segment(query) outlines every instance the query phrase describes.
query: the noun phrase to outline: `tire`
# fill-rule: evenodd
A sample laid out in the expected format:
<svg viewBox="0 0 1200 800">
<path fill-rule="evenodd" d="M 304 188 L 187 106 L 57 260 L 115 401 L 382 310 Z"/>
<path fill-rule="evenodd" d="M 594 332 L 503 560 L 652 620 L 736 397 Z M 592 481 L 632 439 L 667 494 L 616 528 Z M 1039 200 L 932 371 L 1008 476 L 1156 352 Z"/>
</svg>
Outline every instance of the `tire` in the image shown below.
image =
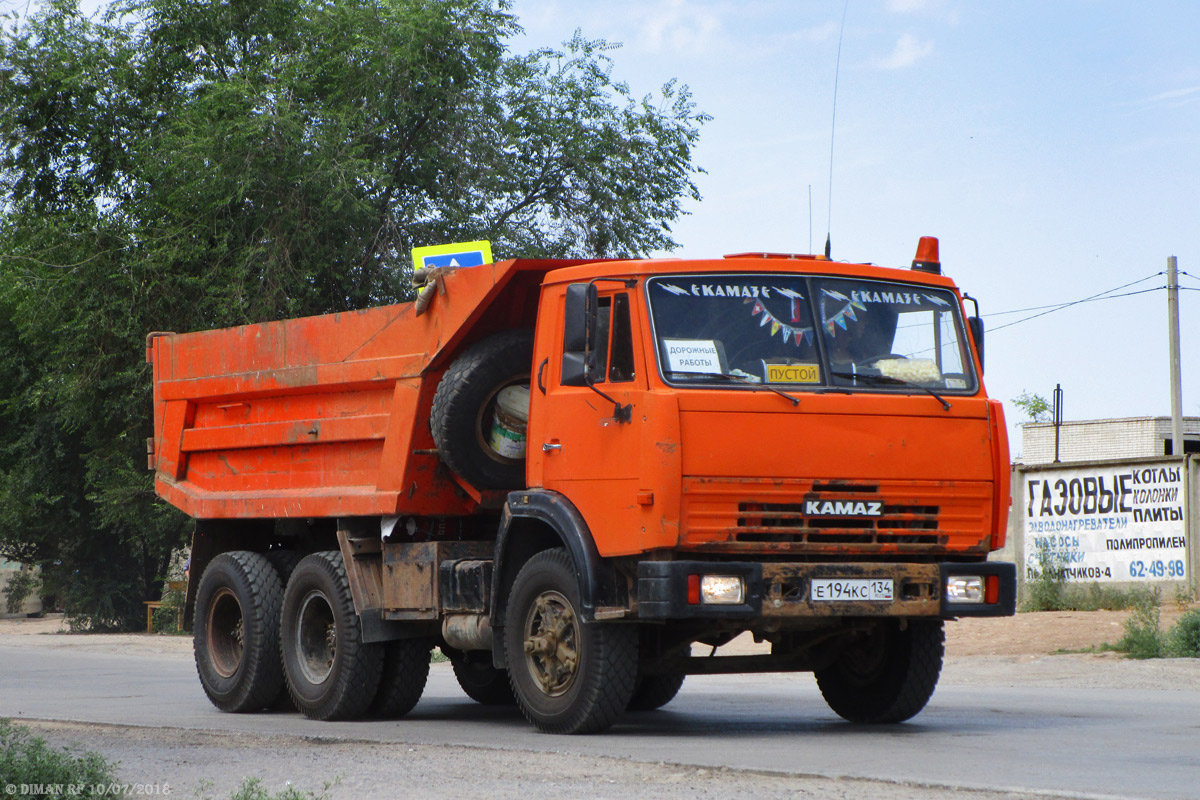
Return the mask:
<svg viewBox="0 0 1200 800">
<path fill-rule="evenodd" d="M 504 637 L 511 686 L 524 716 L 542 732 L 563 734 L 592 733 L 608 729 L 625 710 L 633 693 L 637 666 L 637 631 L 633 625 L 585 623 L 580 618 L 579 590 L 572 561 L 562 548 L 537 553 L 519 570 L 509 598 Z"/>
<path fill-rule="evenodd" d="M 270 550 L 263 554 L 274 568 L 280 579 L 281 585 L 285 587 L 292 573 L 302 557 L 300 553 L 290 550 Z M 268 709 L 273 712 L 291 712 L 297 710 L 291 699 L 285 680 L 281 682 L 279 691 L 274 700 L 268 704 Z M 278 656 L 280 663 L 280 675 L 284 674 L 282 662 L 282 653 L 278 652 Z"/>
<path fill-rule="evenodd" d="M 433 398 L 430 425 L 439 456 L 454 473 L 481 489 L 517 489 L 525 484 L 525 459 L 502 456 L 489 445 L 498 392 L 510 386 L 529 384 L 533 349 L 533 332 L 526 330 L 506 331 L 484 339 L 469 347 L 452 363 L 440 382 Z"/>
<path fill-rule="evenodd" d="M 680 690 L 686 677 L 683 673 L 646 676 L 639 680 L 627 708 L 631 711 L 648 711 L 657 710 L 673 700 Z"/>
<path fill-rule="evenodd" d="M 429 675 L 431 643 L 428 639 L 391 640 L 382 646 L 384 651 L 381 678 L 377 692 L 369 710 L 369 716 L 382 719 L 398 719 L 413 709 L 422 696 Z"/>
<path fill-rule="evenodd" d="M 878 624 L 874 631 L 853 642 L 830 667 L 816 672 L 816 679 L 821 692 L 831 709 L 846 720 L 857 723 L 899 723 L 911 718 L 922 710 L 934 692 L 940 673 L 944 651 L 944 633 L 942 620 L 910 621 L 902 631 L 899 622 L 890 620 Z"/>
<path fill-rule="evenodd" d="M 246 551 L 233 551 L 219 555 L 210 562 L 201 579 L 197 592 L 193 639 L 196 666 L 204 691 L 216 707 L 225 712 L 256 712 L 271 704 L 279 694 L 285 682 L 278 653 L 283 586 L 275 570 L 263 555 Z"/>
<path fill-rule="evenodd" d="M 292 573 L 302 558 L 302 555 L 292 550 L 280 550 L 269 550 L 264 555 L 276 570 L 282 583 L 285 588 Z"/>
<path fill-rule="evenodd" d="M 461 688 L 468 697 L 481 704 L 491 706 L 509 706 L 517 704 L 507 670 L 495 668 L 492 664 L 490 652 L 477 652 L 463 653 L 455 651 L 446 654 L 450 661 L 456 678 Z"/>
<path fill-rule="evenodd" d="M 308 718 L 323 720 L 360 718 L 366 713 L 376 695 L 383 665 L 383 647 L 362 642 L 361 627 L 354 608 L 341 554 L 335 550 L 306 555 L 297 565 L 284 592 L 280 638 L 284 669 L 291 698 L 297 709 Z"/>
</svg>

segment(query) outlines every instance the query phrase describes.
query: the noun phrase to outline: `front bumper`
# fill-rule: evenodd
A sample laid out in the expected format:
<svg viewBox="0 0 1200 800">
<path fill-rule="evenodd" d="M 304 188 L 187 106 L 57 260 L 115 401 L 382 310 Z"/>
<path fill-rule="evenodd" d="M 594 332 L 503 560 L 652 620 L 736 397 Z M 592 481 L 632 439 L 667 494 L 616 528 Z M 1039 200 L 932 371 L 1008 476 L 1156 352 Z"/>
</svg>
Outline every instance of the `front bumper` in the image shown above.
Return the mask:
<svg viewBox="0 0 1200 800">
<path fill-rule="evenodd" d="M 683 619 L 784 619 L 846 617 L 930 617 L 945 618 L 1014 615 L 1016 603 L 1016 564 L 1001 562 L 911 564 L 907 563 L 783 563 L 692 561 L 639 562 L 637 585 L 637 618 L 648 620 Z M 826 601 L 813 598 L 813 581 L 825 579 L 852 581 L 892 581 L 892 600 L 848 600 Z M 689 602 L 689 578 L 699 575 L 740 576 L 746 588 L 742 603 L 730 605 Z M 992 586 L 987 602 L 975 603 L 948 603 L 945 588 L 949 577 L 977 575 Z"/>
</svg>

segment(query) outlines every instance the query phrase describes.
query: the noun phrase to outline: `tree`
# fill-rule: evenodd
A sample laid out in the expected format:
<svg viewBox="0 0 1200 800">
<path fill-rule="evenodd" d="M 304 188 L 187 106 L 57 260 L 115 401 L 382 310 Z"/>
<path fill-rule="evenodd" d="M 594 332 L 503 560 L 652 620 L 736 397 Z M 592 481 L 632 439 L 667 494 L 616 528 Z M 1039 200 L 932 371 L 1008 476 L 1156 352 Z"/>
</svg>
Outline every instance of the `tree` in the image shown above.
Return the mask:
<svg viewBox="0 0 1200 800">
<path fill-rule="evenodd" d="M 636 98 L 613 77 L 608 45 L 576 36 L 561 50 L 512 55 L 504 42 L 519 29 L 504 0 L 270 0 L 250 4 L 207 0 L 130 0 L 111 6 L 101 18 L 84 18 L 74 0 L 50 0 L 31 17 L 10 16 L 0 34 L 0 364 L 0 554 L 43 565 L 48 582 L 61 584 L 71 613 L 92 627 L 133 627 L 145 599 L 157 596 L 172 551 L 187 541 L 188 521 L 154 497 L 143 446 L 150 432 L 149 369 L 143 359 L 145 335 L 152 330 L 192 330 L 361 307 L 408 298 L 409 249 L 415 245 L 488 237 L 497 256 L 635 256 L 675 247 L 670 228 L 687 198 L 698 199 L 691 156 L 703 121 L 686 88 L 668 82 L 657 97 Z"/>
<path fill-rule="evenodd" d="M 1032 394 L 1023 390 L 1022 394 L 1011 401 L 1025 416 L 1027 421 L 1035 423 L 1051 421 L 1053 406 L 1043 397 L 1037 394 Z"/>
</svg>

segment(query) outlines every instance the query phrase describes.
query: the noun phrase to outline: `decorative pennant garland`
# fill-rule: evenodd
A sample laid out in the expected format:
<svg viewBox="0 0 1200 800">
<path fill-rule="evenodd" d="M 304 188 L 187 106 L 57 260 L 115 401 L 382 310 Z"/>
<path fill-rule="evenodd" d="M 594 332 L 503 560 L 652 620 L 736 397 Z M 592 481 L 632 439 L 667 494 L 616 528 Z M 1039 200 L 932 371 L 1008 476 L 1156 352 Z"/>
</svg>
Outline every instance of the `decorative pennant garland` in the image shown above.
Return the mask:
<svg viewBox="0 0 1200 800">
<path fill-rule="evenodd" d="M 841 293 L 823 289 L 825 294 L 836 299 L 845 301 L 845 305 L 836 313 L 824 319 L 823 326 L 830 337 L 835 337 L 838 329 L 847 330 L 846 319 L 857 322 L 856 310 L 867 311 L 867 307 L 857 300 L 853 300 Z"/>
<path fill-rule="evenodd" d="M 811 339 L 815 330 L 811 327 L 798 328 L 785 323 L 774 317 L 761 301 L 753 298 L 748 298 L 742 301 L 746 304 L 752 304 L 751 312 L 752 316 L 760 315 L 760 327 L 770 326 L 770 334 L 772 338 L 780 334 L 783 342 L 792 342 L 797 348 L 805 343 L 806 338 Z M 796 306 L 799 300 L 804 299 L 793 291 L 790 295 L 793 305 L 793 322 L 798 321 L 799 312 Z"/>
</svg>

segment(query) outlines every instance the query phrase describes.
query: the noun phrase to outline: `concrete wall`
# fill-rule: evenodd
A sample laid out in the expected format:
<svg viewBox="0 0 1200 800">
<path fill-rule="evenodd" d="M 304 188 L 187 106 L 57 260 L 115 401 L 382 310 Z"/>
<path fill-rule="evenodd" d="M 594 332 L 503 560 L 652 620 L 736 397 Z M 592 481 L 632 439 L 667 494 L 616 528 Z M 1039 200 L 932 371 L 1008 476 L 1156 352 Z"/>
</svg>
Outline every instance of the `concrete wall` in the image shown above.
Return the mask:
<svg viewBox="0 0 1200 800">
<path fill-rule="evenodd" d="M 1164 442 L 1171 436 L 1171 422 L 1169 417 L 1142 417 L 1138 418 L 1108 419 L 1064 422 L 1059 429 L 1059 457 L 1062 462 L 1084 462 L 1136 458 L 1154 458 L 1164 456 Z M 1051 423 L 1024 423 L 1022 427 L 1022 441 L 1021 460 L 1022 464 L 1047 464 L 1055 462 L 1055 426 Z M 1200 418 L 1188 417 L 1183 420 L 1184 439 L 1200 440 Z"/>
<path fill-rule="evenodd" d="M 22 569 L 22 565 L 0 559 L 0 616 L 7 615 L 7 586 L 12 577 Z M 19 614 L 37 613 L 43 610 L 41 600 L 36 589 L 26 599 Z"/>
<path fill-rule="evenodd" d="M 1025 584 L 1030 556 L 1036 552 L 1030 539 L 1042 536 L 1086 537 L 1091 543 L 1081 542 L 1083 550 L 1098 550 L 1102 552 L 1079 553 L 1078 567 L 1103 563 L 1106 557 L 1119 574 L 1097 580 L 1127 587 L 1137 585 L 1160 586 L 1168 599 L 1177 588 L 1196 594 L 1200 572 L 1200 550 L 1196 540 L 1200 527 L 1200 457 L 1194 455 L 1184 458 L 1125 459 L 1079 461 L 1059 464 L 1014 464 L 1011 487 L 1012 493 L 1006 548 L 994 556 L 998 560 L 1011 560 L 1018 565 L 1019 585 Z M 1164 468 L 1180 469 L 1182 491 L 1174 501 L 1148 499 L 1141 505 L 1134 496 L 1126 496 L 1125 505 L 1139 510 L 1121 511 L 1118 507 L 1105 514 L 1093 508 L 1091 515 L 1085 512 L 1086 501 L 1080 501 L 1080 514 L 1044 515 L 1046 480 L 1050 479 L 1051 505 L 1057 507 L 1061 501 L 1053 485 L 1061 477 L 1069 484 L 1072 475 L 1090 475 L 1103 481 L 1101 488 L 1111 493 L 1120 476 L 1143 475 Z M 1150 563 L 1167 560 L 1184 560 L 1187 575 L 1182 579 L 1149 575 L 1135 579 L 1128 574 L 1131 561 Z M 1122 550 L 1105 546 L 1109 539 L 1121 547 L 1132 539 L 1169 539 L 1181 535 L 1186 543 L 1185 549 Z M 1143 520 L 1159 508 L 1167 509 L 1172 518 L 1178 510 L 1179 519 L 1149 524 L 1150 532 Z M 1155 486 L 1135 479 L 1123 481 L 1126 492 L 1153 492 Z M 1031 498 L 1029 485 L 1031 481 L 1040 481 Z M 1086 584 L 1092 579 L 1081 577 L 1070 581 Z M 1124 520 L 1128 528 L 1118 527 Z M 1031 503 L 1037 506 L 1030 515 Z"/>
</svg>

